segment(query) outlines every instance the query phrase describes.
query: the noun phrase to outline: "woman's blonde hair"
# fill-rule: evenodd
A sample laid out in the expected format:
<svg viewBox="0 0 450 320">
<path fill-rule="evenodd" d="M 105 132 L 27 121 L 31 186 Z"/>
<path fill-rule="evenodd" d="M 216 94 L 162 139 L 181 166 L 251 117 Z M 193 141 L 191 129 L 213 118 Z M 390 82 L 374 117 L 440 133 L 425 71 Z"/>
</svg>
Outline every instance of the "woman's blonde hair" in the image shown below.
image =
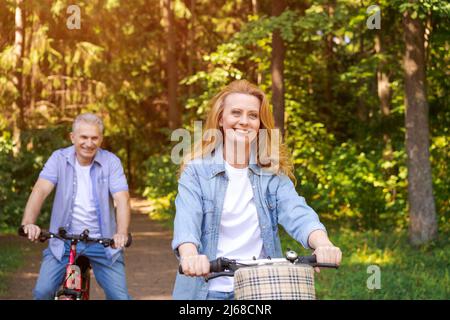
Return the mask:
<svg viewBox="0 0 450 320">
<path fill-rule="evenodd" d="M 275 127 L 273 114 L 268 100 L 265 94 L 260 88 L 246 80 L 235 80 L 229 84 L 213 97 L 208 104 L 209 111 L 207 117 L 202 140 L 194 143 L 191 149 L 191 153 L 187 154 L 184 158 L 180 168 L 180 174 L 188 162 L 194 159 L 203 158 L 208 155 L 216 148 L 218 143 L 222 143 L 222 139 L 218 135 L 220 132 L 224 138 L 223 128 L 218 124 L 223 114 L 225 98 L 230 94 L 235 93 L 241 93 L 255 96 L 260 102 L 260 129 L 265 129 L 266 134 L 263 140 L 258 133 L 257 156 L 257 162 L 260 167 L 270 170 L 276 174 L 285 174 L 295 181 L 295 177 L 293 173 L 293 165 L 289 154 L 286 147 L 282 142 L 279 134 L 273 135 Z M 279 149 L 274 158 L 271 148 L 275 145 Z M 277 138 L 279 141 L 272 141 Z"/>
</svg>

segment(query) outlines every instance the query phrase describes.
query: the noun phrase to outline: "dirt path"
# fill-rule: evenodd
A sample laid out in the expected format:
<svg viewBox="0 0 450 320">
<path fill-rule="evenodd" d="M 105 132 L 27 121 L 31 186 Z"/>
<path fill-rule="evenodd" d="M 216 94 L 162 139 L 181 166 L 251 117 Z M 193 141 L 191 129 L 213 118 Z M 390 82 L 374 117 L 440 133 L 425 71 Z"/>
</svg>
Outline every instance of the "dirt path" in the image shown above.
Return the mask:
<svg viewBox="0 0 450 320">
<path fill-rule="evenodd" d="M 170 244 L 172 237 L 171 231 L 149 219 L 147 213 L 149 209 L 148 204 L 145 200 L 132 199 L 132 218 L 130 231 L 133 235 L 133 245 L 125 251 L 125 257 L 127 280 L 130 295 L 137 300 L 154 300 L 171 299 L 171 294 L 177 268 L 177 261 L 171 250 Z M 28 259 L 24 266 L 19 269 L 8 279 L 8 294 L 0 299 L 32 299 L 32 291 L 38 275 L 42 252 L 46 244 L 34 244 L 17 237 L 1 237 L 1 241 L 9 241 L 13 243 L 19 243 Z M 104 299 L 103 291 L 92 276 L 91 299 Z"/>
</svg>

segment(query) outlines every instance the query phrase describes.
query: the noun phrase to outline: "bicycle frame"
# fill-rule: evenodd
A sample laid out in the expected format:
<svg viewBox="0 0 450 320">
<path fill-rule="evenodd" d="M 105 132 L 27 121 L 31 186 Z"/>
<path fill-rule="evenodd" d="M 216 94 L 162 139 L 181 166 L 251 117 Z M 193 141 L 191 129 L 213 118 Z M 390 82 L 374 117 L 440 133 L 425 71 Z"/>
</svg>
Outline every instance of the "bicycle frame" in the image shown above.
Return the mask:
<svg viewBox="0 0 450 320">
<path fill-rule="evenodd" d="M 84 256 L 77 257 L 77 251 L 76 247 L 78 241 L 72 239 L 70 247 L 69 261 L 66 267 L 65 279 L 62 284 L 63 288 L 57 292 L 55 296 L 55 300 L 89 300 L 90 288 L 90 271 L 91 267 L 88 258 Z M 79 266 L 78 260 L 84 257 L 84 265 Z"/>
<path fill-rule="evenodd" d="M 49 239 L 56 238 L 62 240 L 70 240 L 70 246 L 69 261 L 66 267 L 65 277 L 62 283 L 62 289 L 57 291 L 55 295 L 55 300 L 88 300 L 90 296 L 90 272 L 91 266 L 88 257 L 81 255 L 77 257 L 77 249 L 76 247 L 79 242 L 93 242 L 101 244 L 105 247 L 114 246 L 114 240 L 107 238 L 88 238 L 89 230 L 84 230 L 82 234 L 78 235 L 68 235 L 64 228 L 59 228 L 58 234 L 42 230 L 39 236 L 39 241 L 44 242 Z M 20 236 L 27 237 L 22 226 L 19 226 L 18 233 Z M 129 247 L 132 242 L 132 237 L 130 233 L 128 235 L 128 240 L 124 247 Z"/>
</svg>

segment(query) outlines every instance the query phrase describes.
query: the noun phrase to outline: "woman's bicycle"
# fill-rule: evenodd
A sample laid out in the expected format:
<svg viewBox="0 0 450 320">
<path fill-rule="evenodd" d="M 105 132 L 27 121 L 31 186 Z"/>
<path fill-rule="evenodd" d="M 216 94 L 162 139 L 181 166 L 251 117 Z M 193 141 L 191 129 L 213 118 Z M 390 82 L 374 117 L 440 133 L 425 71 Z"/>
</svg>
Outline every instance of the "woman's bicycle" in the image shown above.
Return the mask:
<svg viewBox="0 0 450 320">
<path fill-rule="evenodd" d="M 317 263 L 315 255 L 307 256 L 298 256 L 295 251 L 289 250 L 286 254 L 285 258 L 274 258 L 246 260 L 237 260 L 220 257 L 214 260 L 210 261 L 210 274 L 204 279 L 207 281 L 219 277 L 225 276 L 234 277 L 234 294 L 236 300 L 315 300 L 314 267 L 337 269 L 339 266 L 335 264 L 323 263 Z M 183 273 L 181 265 L 178 272 Z"/>
<path fill-rule="evenodd" d="M 69 261 L 66 267 L 65 277 L 64 278 L 60 288 L 55 294 L 55 300 L 89 300 L 90 286 L 91 265 L 88 257 L 87 257 L 81 253 L 77 255 L 77 245 L 79 242 L 90 243 L 97 243 L 101 244 L 105 247 L 114 246 L 114 240 L 109 238 L 93 238 L 89 237 L 89 230 L 84 230 L 80 235 L 72 234 L 68 234 L 66 230 L 60 227 L 57 234 L 43 230 L 41 232 L 38 239 L 40 242 L 44 242 L 52 238 L 56 238 L 65 241 L 70 241 L 70 246 Z M 18 230 L 18 234 L 27 238 L 22 225 Z M 128 240 L 125 247 L 129 247 L 132 242 L 131 234 L 128 234 Z"/>
</svg>

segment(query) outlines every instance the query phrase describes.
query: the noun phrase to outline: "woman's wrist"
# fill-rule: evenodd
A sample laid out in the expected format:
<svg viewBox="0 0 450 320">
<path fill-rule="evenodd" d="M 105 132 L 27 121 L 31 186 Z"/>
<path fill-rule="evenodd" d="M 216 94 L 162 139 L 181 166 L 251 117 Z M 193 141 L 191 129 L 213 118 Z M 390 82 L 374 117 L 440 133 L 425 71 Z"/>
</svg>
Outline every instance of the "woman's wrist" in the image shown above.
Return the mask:
<svg viewBox="0 0 450 320">
<path fill-rule="evenodd" d="M 196 245 L 192 243 L 183 243 L 178 247 L 178 251 L 181 259 L 191 256 L 195 256 L 198 255 L 198 251 Z"/>
<path fill-rule="evenodd" d="M 321 230 L 313 230 L 315 231 L 311 232 L 308 238 L 308 245 L 313 249 L 315 249 L 319 247 L 325 247 L 334 246 L 332 242 L 329 239 L 325 231 Z"/>
</svg>

